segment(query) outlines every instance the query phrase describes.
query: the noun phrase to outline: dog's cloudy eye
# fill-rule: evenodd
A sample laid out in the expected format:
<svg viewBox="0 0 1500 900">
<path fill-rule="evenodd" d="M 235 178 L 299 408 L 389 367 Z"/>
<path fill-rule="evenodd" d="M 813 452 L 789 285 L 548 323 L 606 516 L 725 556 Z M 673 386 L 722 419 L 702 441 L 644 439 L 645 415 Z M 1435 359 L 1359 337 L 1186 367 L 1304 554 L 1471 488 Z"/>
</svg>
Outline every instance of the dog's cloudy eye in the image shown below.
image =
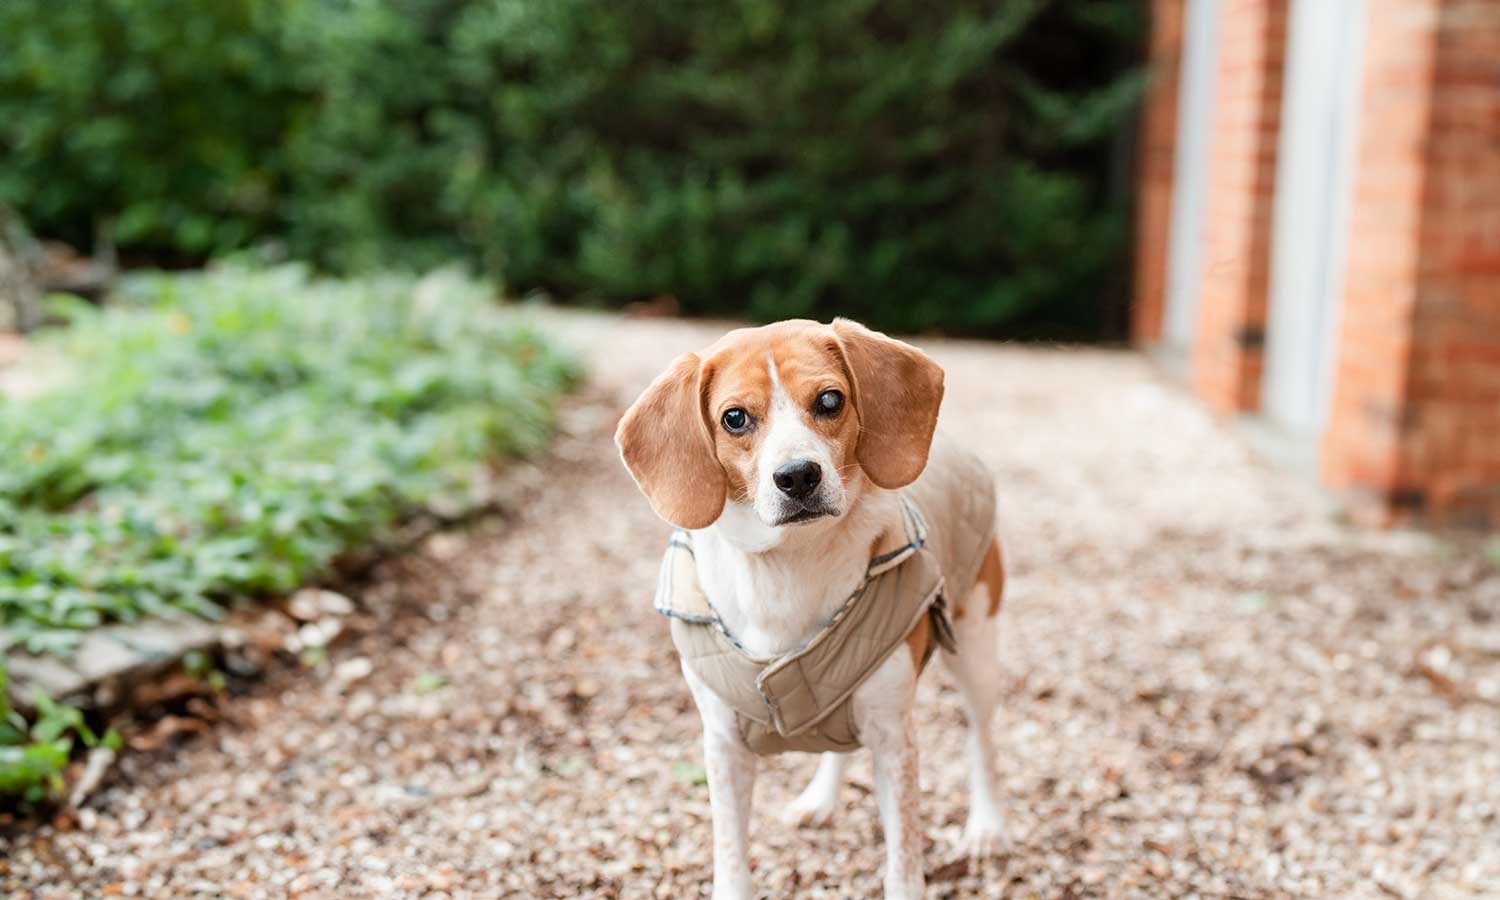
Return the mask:
<svg viewBox="0 0 1500 900">
<path fill-rule="evenodd" d="M 743 408 L 731 408 L 722 415 L 721 421 L 726 431 L 737 434 L 745 431 L 749 424 L 749 415 Z"/>
<path fill-rule="evenodd" d="M 819 395 L 815 404 L 815 412 L 821 415 L 830 416 L 836 414 L 842 409 L 844 402 L 844 396 L 838 390 L 828 390 Z"/>
</svg>

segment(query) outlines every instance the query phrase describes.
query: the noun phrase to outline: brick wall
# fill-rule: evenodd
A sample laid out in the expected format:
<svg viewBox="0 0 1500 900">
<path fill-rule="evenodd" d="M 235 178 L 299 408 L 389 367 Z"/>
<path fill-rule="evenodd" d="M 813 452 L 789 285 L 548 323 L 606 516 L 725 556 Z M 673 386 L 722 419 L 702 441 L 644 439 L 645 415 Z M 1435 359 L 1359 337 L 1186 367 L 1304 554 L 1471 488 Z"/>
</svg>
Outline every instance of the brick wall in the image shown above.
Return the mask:
<svg viewBox="0 0 1500 900">
<path fill-rule="evenodd" d="M 1184 27 L 1184 0 L 1150 0 L 1151 34 L 1148 50 L 1149 81 L 1139 125 L 1133 303 L 1131 319 L 1131 335 L 1137 343 L 1152 343 L 1161 337 L 1165 305 L 1178 98 Z"/>
<path fill-rule="evenodd" d="M 1419 290 L 1415 312 L 1410 393 L 1413 423 L 1405 448 L 1407 476 L 1421 488 L 1423 511 L 1438 519 L 1457 518 L 1500 523 L 1500 4 L 1492 0 L 1449 0 L 1443 4 L 1437 34 L 1427 158 L 1427 173 L 1420 245 Z"/>
<path fill-rule="evenodd" d="M 1354 180 L 1349 217 L 1350 232 L 1330 411 L 1321 446 L 1323 476 L 1331 485 L 1368 495 L 1367 508 L 1372 512 L 1391 503 L 1407 503 L 1416 485 L 1404 484 L 1400 476 L 1402 435 L 1407 428 L 1407 378 L 1411 353 L 1411 326 L 1416 298 L 1426 139 L 1435 51 L 1435 26 L 1440 0 L 1417 0 L 1422 9 L 1414 9 L 1412 0 L 1369 0 Z"/>
<path fill-rule="evenodd" d="M 1224 0 L 1220 12 L 1212 139 L 1210 150 L 1199 316 L 1192 354 L 1193 389 L 1215 410 L 1223 413 L 1256 409 L 1259 400 L 1272 237 L 1272 214 L 1281 104 L 1281 85 L 1286 43 L 1287 0 Z"/>
<path fill-rule="evenodd" d="M 1344 289 L 1338 320 L 1330 412 L 1319 446 L 1323 479 L 1352 500 L 1362 519 L 1383 522 L 1415 516 L 1434 522 L 1460 521 L 1500 525 L 1500 0 L 1368 0 Z M 1223 0 L 1219 25 L 1199 313 L 1191 359 L 1193 389 L 1216 411 L 1227 413 L 1255 410 L 1259 402 L 1272 238 L 1272 216 L 1288 0 Z M 1154 31 L 1150 53 L 1155 76 L 1142 119 L 1133 334 L 1140 343 L 1159 338 L 1163 319 L 1183 17 L 1183 0 L 1152 0 Z"/>
<path fill-rule="evenodd" d="M 1433 520 L 1500 521 L 1500 4 L 1492 0 L 1370 0 L 1357 172 L 1351 211 L 1350 249 L 1330 421 L 1322 443 L 1322 469 L 1326 480 L 1360 498 L 1365 517 L 1384 520 L 1414 513 Z"/>
</svg>

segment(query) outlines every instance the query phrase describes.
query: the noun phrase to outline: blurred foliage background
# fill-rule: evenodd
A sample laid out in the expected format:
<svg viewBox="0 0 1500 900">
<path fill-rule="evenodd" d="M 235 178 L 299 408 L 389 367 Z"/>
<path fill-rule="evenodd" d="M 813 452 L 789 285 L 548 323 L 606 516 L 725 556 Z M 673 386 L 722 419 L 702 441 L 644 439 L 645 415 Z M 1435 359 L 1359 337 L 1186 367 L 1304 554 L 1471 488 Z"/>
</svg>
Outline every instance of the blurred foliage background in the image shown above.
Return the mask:
<svg viewBox="0 0 1500 900">
<path fill-rule="evenodd" d="M 758 317 L 850 315 L 891 330 L 1104 337 L 1118 331 L 1127 280 L 1129 126 L 1141 83 L 1142 5 L 1134 0 L 734 0 L 730 2 L 542 0 L 7 0 L 0 4 L 0 195 L 41 234 L 85 247 L 107 233 L 127 262 L 185 265 L 260 241 L 282 241 L 291 255 L 335 272 L 429 266 L 460 259 L 518 292 L 545 290 L 561 300 L 614 305 L 669 296 L 683 312 Z"/>
</svg>

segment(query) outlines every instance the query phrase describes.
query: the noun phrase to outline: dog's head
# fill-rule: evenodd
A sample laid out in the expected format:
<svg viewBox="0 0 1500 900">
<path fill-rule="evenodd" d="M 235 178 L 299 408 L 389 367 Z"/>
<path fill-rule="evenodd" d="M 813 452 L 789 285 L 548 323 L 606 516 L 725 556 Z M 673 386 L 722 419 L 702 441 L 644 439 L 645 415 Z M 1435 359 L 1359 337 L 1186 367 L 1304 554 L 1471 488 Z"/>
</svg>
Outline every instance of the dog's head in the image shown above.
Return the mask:
<svg viewBox="0 0 1500 900">
<path fill-rule="evenodd" d="M 799 319 L 730 332 L 701 354 L 684 354 L 646 389 L 623 417 L 615 437 L 627 468 L 660 517 L 687 530 L 706 527 L 718 519 L 727 501 L 745 504 L 768 526 L 790 525 L 843 514 L 862 476 L 880 488 L 895 489 L 914 481 L 925 467 L 943 393 L 943 370 L 920 350 L 847 320 L 836 319 L 830 326 Z"/>
</svg>

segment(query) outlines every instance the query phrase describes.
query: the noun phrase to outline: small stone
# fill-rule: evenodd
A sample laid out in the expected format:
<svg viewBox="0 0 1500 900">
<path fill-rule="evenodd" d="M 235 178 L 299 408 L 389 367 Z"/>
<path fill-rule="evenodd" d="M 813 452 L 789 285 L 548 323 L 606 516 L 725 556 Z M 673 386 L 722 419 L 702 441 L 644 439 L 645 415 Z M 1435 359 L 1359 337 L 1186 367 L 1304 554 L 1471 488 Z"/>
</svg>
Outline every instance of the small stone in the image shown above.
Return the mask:
<svg viewBox="0 0 1500 900">
<path fill-rule="evenodd" d="M 338 663 L 334 669 L 334 677 L 339 681 L 347 684 L 361 680 L 370 675 L 374 669 L 372 661 L 367 657 L 351 657 Z"/>
<path fill-rule="evenodd" d="M 297 649 L 320 648 L 326 645 L 327 639 L 321 627 L 316 623 L 309 623 L 301 626 L 296 633 Z M 288 649 L 294 649 L 288 643 Z"/>
<path fill-rule="evenodd" d="M 310 588 L 305 588 L 295 592 L 287 603 L 287 611 L 300 621 L 307 622 L 315 621 L 327 616 L 347 616 L 355 610 L 354 602 L 346 596 L 330 590 Z"/>
</svg>

